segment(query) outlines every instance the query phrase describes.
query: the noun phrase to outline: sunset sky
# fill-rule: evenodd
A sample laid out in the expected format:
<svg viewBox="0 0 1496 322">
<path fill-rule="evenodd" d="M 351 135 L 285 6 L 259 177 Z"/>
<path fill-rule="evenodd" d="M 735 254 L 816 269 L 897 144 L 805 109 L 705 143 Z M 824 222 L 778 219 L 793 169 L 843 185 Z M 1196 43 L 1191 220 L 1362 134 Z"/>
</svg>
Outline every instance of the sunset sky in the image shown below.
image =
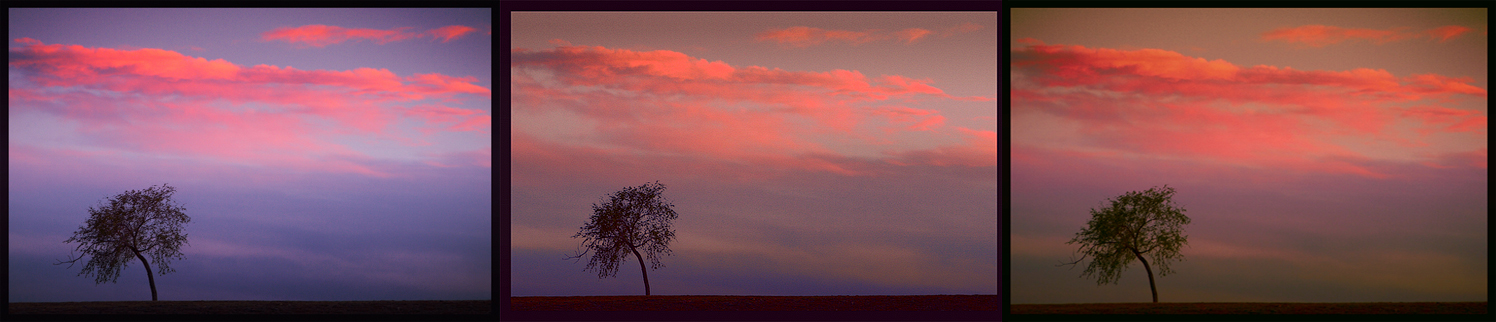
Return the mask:
<svg viewBox="0 0 1496 322">
<path fill-rule="evenodd" d="M 1280 301 L 1303 302 L 1488 301 L 1487 133 L 1488 109 L 1488 35 L 1486 9 L 1013 9 L 1009 54 L 1011 90 L 1011 302 L 1020 303 L 1150 302 L 1147 275 L 1136 260 L 1117 284 L 1097 285 L 1094 277 L 1080 277 L 1090 258 L 1073 268 L 1055 265 L 1078 257 L 1078 245 L 1065 245 L 1108 198 L 1167 184 L 1193 223 L 1184 227 L 1190 242 L 1170 276 L 1156 278 L 1160 302 Z"/>
<path fill-rule="evenodd" d="M 150 299 L 149 285 L 138 260 L 123 270 L 117 282 L 95 285 L 94 278 L 78 276 L 86 259 L 71 267 L 51 264 L 67 257 L 77 244 L 63 244 L 88 217 L 87 208 L 120 193 L 168 183 L 178 190 L 173 197 L 191 218 L 184 258 L 171 263 L 176 272 L 154 278 L 161 300 L 431 300 L 491 299 L 492 295 L 492 9 L 9 9 L 8 120 L 8 284 L 9 301 L 136 301 Z"/>
<path fill-rule="evenodd" d="M 997 12 L 840 13 L 652 13 L 514 12 L 510 53 L 511 295 L 636 295 L 645 292 L 638 263 L 631 257 L 611 279 L 583 270 L 588 259 L 562 260 L 579 250 L 582 240 L 573 238 L 602 197 L 625 187 L 660 181 L 680 217 L 674 222 L 677 238 L 662 268 L 648 272 L 654 295 L 771 295 L 998 294 L 999 289 L 997 140 L 999 25 Z"/>
</svg>

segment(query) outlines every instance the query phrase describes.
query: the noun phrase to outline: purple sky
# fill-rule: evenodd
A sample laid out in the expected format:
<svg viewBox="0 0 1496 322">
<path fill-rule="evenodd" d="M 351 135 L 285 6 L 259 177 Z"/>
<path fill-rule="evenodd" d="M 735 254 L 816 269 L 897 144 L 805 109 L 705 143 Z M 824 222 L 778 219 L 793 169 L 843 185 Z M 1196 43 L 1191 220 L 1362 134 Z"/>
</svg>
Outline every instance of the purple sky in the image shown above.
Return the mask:
<svg viewBox="0 0 1496 322">
<path fill-rule="evenodd" d="M 577 250 L 582 240 L 571 238 L 591 215 L 591 204 L 619 189 L 659 180 L 678 213 L 674 254 L 661 260 L 667 266 L 648 272 L 653 295 L 780 295 L 997 294 L 999 273 L 997 188 L 998 32 L 1002 29 L 996 12 L 948 13 L 646 13 L 529 12 L 512 14 L 511 73 L 511 296 L 644 294 L 638 263 L 628 258 L 615 278 L 599 279 L 596 273 L 583 271 L 587 260 L 561 260 Z"/>
<path fill-rule="evenodd" d="M 137 260 L 122 271 L 117 283 L 95 284 L 93 278 L 77 276 L 83 265 L 51 265 L 78 245 L 62 243 L 88 218 L 87 208 L 118 193 L 168 183 L 178 189 L 174 198 L 192 219 L 184 258 L 171 263 L 176 272 L 155 278 L 161 300 L 428 300 L 488 299 L 492 298 L 492 146 L 491 9 L 9 9 L 9 130 L 8 293 L 10 302 L 149 300 L 148 282 Z"/>
<path fill-rule="evenodd" d="M 1160 302 L 1375 302 L 1488 300 L 1488 37 L 1486 9 L 1050 9 L 1016 8 L 1012 10 L 1011 74 L 1011 303 L 1149 302 L 1148 276 L 1135 260 L 1117 284 L 1097 285 L 1094 277 L 1079 277 L 1090 259 L 1073 268 L 1055 265 L 1076 258 L 1079 245 L 1066 245 L 1106 199 L 1166 184 L 1178 190 L 1173 199 L 1187 210 L 1189 245 L 1181 250 L 1186 260 L 1170 265 L 1176 273 L 1156 279 Z"/>
</svg>

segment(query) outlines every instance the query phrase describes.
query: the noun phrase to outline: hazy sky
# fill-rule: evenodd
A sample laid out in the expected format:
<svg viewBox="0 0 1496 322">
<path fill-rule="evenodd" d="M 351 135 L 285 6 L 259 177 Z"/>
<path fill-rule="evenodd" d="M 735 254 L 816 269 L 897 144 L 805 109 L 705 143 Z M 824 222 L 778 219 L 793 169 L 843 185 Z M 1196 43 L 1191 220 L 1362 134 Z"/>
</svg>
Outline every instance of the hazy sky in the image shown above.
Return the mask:
<svg viewBox="0 0 1496 322">
<path fill-rule="evenodd" d="M 491 9 L 387 10 L 302 9 L 9 9 L 8 124 L 9 149 L 8 280 L 10 301 L 116 301 L 149 299 L 149 285 L 138 260 L 122 271 L 117 283 L 96 284 L 91 277 L 77 276 L 87 258 L 70 268 L 51 265 L 78 245 L 62 243 L 88 218 L 87 208 L 119 193 L 167 183 L 177 188 L 174 198 L 192 219 L 184 258 L 171 263 L 176 272 L 155 278 L 161 300 L 365 300 L 490 299 L 492 295 L 492 146 Z"/>
<path fill-rule="evenodd" d="M 613 278 L 599 280 L 596 273 L 583 271 L 587 260 L 561 260 L 578 250 L 581 240 L 571 238 L 590 216 L 592 203 L 619 189 L 657 180 L 667 186 L 664 195 L 676 205 L 674 255 L 661 260 L 667 266 L 648 272 L 653 295 L 743 295 L 998 294 L 997 132 L 998 13 L 647 13 L 513 13 L 510 71 L 511 111 L 511 296 L 643 294 L 639 265 L 631 257 Z"/>
<path fill-rule="evenodd" d="M 1174 200 L 1187 209 L 1189 245 L 1169 277 L 1156 277 L 1160 302 L 1259 301 L 1488 301 L 1487 98 L 1488 35 L 1486 9 L 1014 9 L 1012 13 L 1010 76 L 1012 87 L 1011 302 L 1021 303 L 1150 302 L 1147 275 L 1136 260 L 1117 285 L 1097 286 L 1094 277 L 1079 277 L 1089 259 L 1074 268 L 1055 266 L 1078 256 L 1077 245 L 1065 245 L 1107 198 L 1166 184 L 1177 189 Z"/>
</svg>

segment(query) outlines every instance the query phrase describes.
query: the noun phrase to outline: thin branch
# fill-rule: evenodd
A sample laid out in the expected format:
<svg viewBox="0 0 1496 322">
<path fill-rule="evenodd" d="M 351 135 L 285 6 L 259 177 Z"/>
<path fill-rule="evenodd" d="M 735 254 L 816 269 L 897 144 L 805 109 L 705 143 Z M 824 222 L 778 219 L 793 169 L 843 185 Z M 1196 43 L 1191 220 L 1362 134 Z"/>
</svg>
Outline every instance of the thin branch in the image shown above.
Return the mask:
<svg viewBox="0 0 1496 322">
<path fill-rule="evenodd" d="M 1069 263 L 1060 262 L 1062 263 L 1059 264 L 1055 266 L 1057 267 L 1067 265 L 1071 265 L 1071 269 L 1080 262 L 1083 261 L 1086 256 L 1084 253 L 1081 258 Z"/>
</svg>

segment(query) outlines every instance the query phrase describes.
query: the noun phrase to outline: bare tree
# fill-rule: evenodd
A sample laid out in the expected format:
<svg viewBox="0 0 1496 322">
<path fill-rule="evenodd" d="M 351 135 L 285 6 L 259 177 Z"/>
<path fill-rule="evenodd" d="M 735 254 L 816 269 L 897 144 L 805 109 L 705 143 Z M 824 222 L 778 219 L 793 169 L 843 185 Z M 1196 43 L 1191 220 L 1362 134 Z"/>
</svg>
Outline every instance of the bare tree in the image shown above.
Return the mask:
<svg viewBox="0 0 1496 322">
<path fill-rule="evenodd" d="M 1165 185 L 1162 190 L 1155 187 L 1142 192 L 1130 192 L 1111 200 L 1111 206 L 1091 210 L 1092 217 L 1087 226 L 1066 244 L 1081 243 L 1082 258 L 1060 265 L 1076 265 L 1087 256 L 1094 257 L 1082 276 L 1098 274 L 1098 285 L 1109 282 L 1114 283 L 1120 278 L 1120 273 L 1134 258 L 1142 262 L 1148 274 L 1154 304 L 1159 301 L 1152 271 L 1144 254 L 1148 254 L 1160 268 L 1160 275 L 1165 276 L 1170 273 L 1169 260 L 1182 259 L 1180 247 L 1187 244 L 1187 236 L 1183 235 L 1181 226 L 1190 223 L 1190 219 L 1183 214 L 1185 209 L 1178 207 L 1170 200 L 1175 190 Z"/>
<path fill-rule="evenodd" d="M 68 261 L 60 261 L 54 264 L 74 263 L 86 255 L 91 257 L 79 275 L 96 275 L 96 284 L 107 281 L 116 282 L 121 270 L 133 259 L 139 259 L 144 267 L 150 284 L 152 300 L 158 301 L 157 292 L 149 262 L 143 254 L 147 254 L 158 263 L 159 275 L 174 272 L 169 266 L 171 258 L 181 259 L 180 246 L 187 242 L 187 235 L 182 232 L 182 226 L 191 220 L 184 212 L 186 208 L 173 205 L 170 198 L 176 188 L 163 184 L 160 188 L 154 187 L 139 191 L 131 190 L 109 199 L 107 205 L 100 204 L 98 208 L 89 207 L 90 218 L 65 243 L 80 242 L 75 250 L 83 251 L 81 255 Z"/>
<path fill-rule="evenodd" d="M 654 269 L 664 266 L 659 260 L 659 254 L 671 254 L 667 244 L 676 237 L 670 223 L 677 217 L 672 204 L 665 200 L 662 194 L 665 186 L 657 181 L 652 184 L 631 187 L 615 192 L 607 203 L 593 205 L 594 213 L 589 220 L 573 238 L 585 237 L 583 246 L 595 252 L 585 270 L 598 269 L 599 278 L 615 276 L 620 264 L 630 252 L 639 260 L 647 295 L 651 294 L 647 272 L 644 265 L 644 257 L 639 250 L 644 249 Z M 566 259 L 579 258 L 585 255 L 584 251 Z"/>
</svg>

